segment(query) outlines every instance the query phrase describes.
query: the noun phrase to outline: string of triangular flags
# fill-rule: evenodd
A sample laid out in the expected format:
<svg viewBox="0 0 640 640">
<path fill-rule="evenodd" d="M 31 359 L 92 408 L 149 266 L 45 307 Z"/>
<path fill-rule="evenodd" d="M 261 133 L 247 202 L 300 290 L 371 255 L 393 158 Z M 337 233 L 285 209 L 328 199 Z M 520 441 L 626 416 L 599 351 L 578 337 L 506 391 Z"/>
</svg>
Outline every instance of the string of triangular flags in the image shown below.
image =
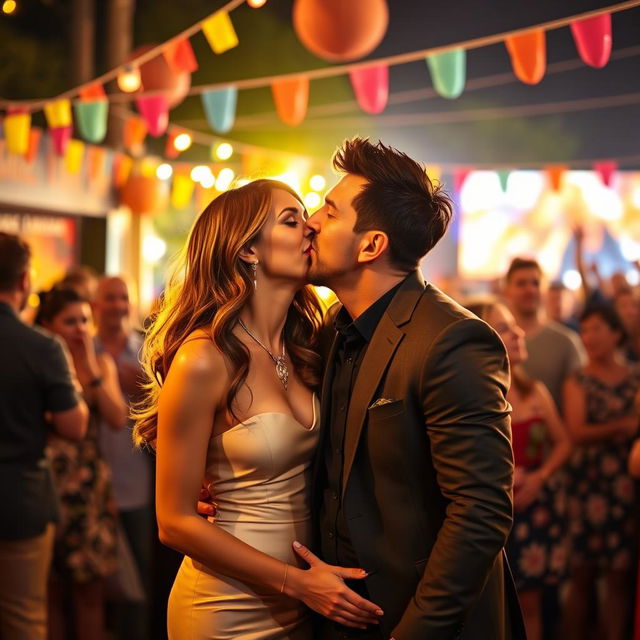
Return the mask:
<svg viewBox="0 0 640 640">
<path fill-rule="evenodd" d="M 202 31 L 214 53 L 219 55 L 239 45 L 239 40 L 229 13 L 245 0 L 232 0 L 221 9 L 161 45 L 157 46 L 95 80 L 49 101 L 0 101 L 7 108 L 3 123 L 7 148 L 12 154 L 27 155 L 34 141 L 30 135 L 31 112 L 43 107 L 56 153 L 63 156 L 71 138 L 74 119 L 79 135 L 88 142 L 98 145 L 106 135 L 109 101 L 123 98 L 135 100 L 147 134 L 158 138 L 168 132 L 170 97 L 166 91 L 145 87 L 141 94 L 141 71 L 146 63 L 161 56 L 173 73 L 193 73 L 199 66 L 189 38 Z M 223 84 L 193 87 L 184 94 L 200 94 L 205 115 L 211 128 L 218 133 L 227 133 L 233 128 L 239 87 L 271 86 L 276 111 L 283 122 L 294 127 L 304 120 L 308 106 L 311 79 L 348 73 L 358 104 L 365 113 L 378 114 L 386 108 L 389 92 L 389 66 L 409 61 L 429 51 L 435 51 L 426 57 L 434 88 L 443 97 L 455 99 L 463 93 L 466 80 L 466 56 L 469 49 L 502 40 L 506 45 L 516 77 L 524 83 L 537 84 L 542 80 L 546 67 L 546 39 L 544 25 L 527 30 L 520 30 L 445 47 L 368 62 Z M 602 69 L 609 61 L 612 45 L 611 12 L 624 10 L 640 4 L 640 0 L 633 0 L 592 12 L 579 19 L 547 23 L 547 29 L 569 24 L 580 58 L 589 66 Z M 117 76 L 119 88 L 132 96 L 106 95 L 103 82 Z M 141 143 L 142 125 L 130 125 L 130 132 L 135 128 Z M 252 6 L 262 6 L 262 0 L 246 0 Z"/>
</svg>

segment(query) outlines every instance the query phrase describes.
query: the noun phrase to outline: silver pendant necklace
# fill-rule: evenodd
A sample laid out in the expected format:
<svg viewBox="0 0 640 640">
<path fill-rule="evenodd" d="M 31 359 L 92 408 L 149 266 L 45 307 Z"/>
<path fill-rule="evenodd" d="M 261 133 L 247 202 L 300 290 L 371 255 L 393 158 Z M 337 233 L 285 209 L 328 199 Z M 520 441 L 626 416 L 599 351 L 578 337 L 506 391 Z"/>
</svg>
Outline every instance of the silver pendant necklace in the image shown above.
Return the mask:
<svg viewBox="0 0 640 640">
<path fill-rule="evenodd" d="M 248 328 L 239 317 L 238 322 L 245 332 L 260 346 L 264 349 L 275 363 L 275 368 L 278 378 L 283 385 L 286 391 L 288 388 L 288 379 L 289 375 L 286 360 L 284 337 L 282 334 L 282 356 L 275 356 Z"/>
</svg>

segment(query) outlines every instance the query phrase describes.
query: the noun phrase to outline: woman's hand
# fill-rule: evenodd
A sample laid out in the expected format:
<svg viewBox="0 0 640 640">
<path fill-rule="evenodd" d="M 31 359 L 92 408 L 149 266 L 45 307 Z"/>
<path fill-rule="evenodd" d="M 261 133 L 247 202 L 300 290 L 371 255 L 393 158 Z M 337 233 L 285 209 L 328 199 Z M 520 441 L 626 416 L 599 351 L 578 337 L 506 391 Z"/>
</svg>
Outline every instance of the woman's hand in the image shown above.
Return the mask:
<svg viewBox="0 0 640 640">
<path fill-rule="evenodd" d="M 378 624 L 383 612 L 378 606 L 360 596 L 346 586 L 344 579 L 363 579 L 367 575 L 364 570 L 338 567 L 329 565 L 318 558 L 307 548 L 299 543 L 293 542 L 294 551 L 310 565 L 309 569 L 301 570 L 291 567 L 284 585 L 284 593 L 302 601 L 310 608 L 324 616 L 342 625 L 364 629 L 369 624 Z"/>
<path fill-rule="evenodd" d="M 523 511 L 530 506 L 539 495 L 545 483 L 543 475 L 538 471 L 526 473 L 521 477 L 514 494 L 514 507 L 516 511 Z"/>
</svg>

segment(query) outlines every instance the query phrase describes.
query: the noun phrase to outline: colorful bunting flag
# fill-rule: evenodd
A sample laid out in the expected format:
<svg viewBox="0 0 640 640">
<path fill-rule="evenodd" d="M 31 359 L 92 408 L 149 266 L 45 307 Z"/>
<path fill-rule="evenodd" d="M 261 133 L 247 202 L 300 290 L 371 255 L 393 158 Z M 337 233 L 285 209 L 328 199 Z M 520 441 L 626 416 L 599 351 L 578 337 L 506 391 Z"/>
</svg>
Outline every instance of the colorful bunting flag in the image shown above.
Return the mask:
<svg viewBox="0 0 640 640">
<path fill-rule="evenodd" d="M 220 54 L 235 47 L 240 43 L 230 18 L 227 12 L 220 11 L 201 23 L 203 32 L 214 53 Z"/>
<path fill-rule="evenodd" d="M 171 43 L 164 49 L 163 54 L 170 68 L 176 73 L 188 72 L 192 73 L 198 70 L 198 63 L 191 44 L 188 38 L 185 38 Z"/>
<path fill-rule="evenodd" d="M 201 94 L 201 99 L 207 120 L 213 130 L 220 133 L 227 133 L 233 126 L 235 119 L 237 100 L 237 89 L 234 87 L 228 87 L 223 89 L 206 91 Z"/>
<path fill-rule="evenodd" d="M 304 120 L 307 111 L 309 92 L 309 77 L 301 76 L 296 78 L 276 81 L 272 85 L 272 93 L 277 113 L 281 120 L 286 124 L 292 126 L 296 126 Z"/>
</svg>

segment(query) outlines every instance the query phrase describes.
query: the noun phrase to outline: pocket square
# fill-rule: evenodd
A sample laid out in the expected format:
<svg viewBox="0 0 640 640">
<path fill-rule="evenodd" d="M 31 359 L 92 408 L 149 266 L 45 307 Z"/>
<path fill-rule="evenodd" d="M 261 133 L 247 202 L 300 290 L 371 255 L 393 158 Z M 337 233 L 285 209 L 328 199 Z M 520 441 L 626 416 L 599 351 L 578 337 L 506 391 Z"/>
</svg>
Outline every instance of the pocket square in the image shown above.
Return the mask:
<svg viewBox="0 0 640 640">
<path fill-rule="evenodd" d="M 385 398 L 378 398 L 374 403 L 369 406 L 369 410 L 370 409 L 394 402 L 394 400 L 393 399 Z"/>
</svg>

